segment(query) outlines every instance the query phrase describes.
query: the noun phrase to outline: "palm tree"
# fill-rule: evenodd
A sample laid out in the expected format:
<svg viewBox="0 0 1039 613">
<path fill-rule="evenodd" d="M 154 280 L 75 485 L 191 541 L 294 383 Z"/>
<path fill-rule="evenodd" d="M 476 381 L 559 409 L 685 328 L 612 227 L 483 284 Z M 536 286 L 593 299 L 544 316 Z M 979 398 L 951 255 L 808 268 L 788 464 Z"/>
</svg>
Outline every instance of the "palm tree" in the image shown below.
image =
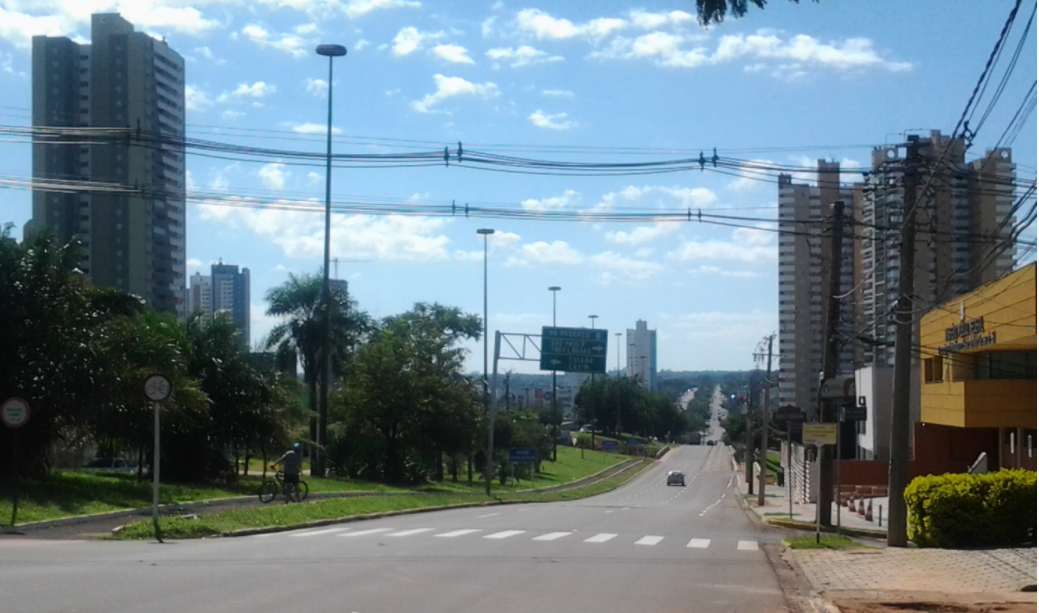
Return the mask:
<svg viewBox="0 0 1039 613">
<path fill-rule="evenodd" d="M 318 387 L 320 379 L 321 350 L 324 330 L 322 300 L 324 276 L 305 274 L 298 276 L 290 273 L 288 281 L 267 291 L 266 298 L 269 304 L 267 315 L 286 318 L 273 328 L 265 341 L 265 349 L 275 348 L 278 365 L 293 366 L 298 362 L 302 365 L 305 382 L 309 390 L 310 434 L 312 443 L 327 442 L 327 414 L 318 410 Z M 358 343 L 371 327 L 368 315 L 352 307 L 344 286 L 337 285 L 330 288 L 330 330 L 331 364 L 333 373 L 343 373 Z M 316 476 L 323 476 L 323 461 L 319 461 L 311 470 Z"/>
</svg>

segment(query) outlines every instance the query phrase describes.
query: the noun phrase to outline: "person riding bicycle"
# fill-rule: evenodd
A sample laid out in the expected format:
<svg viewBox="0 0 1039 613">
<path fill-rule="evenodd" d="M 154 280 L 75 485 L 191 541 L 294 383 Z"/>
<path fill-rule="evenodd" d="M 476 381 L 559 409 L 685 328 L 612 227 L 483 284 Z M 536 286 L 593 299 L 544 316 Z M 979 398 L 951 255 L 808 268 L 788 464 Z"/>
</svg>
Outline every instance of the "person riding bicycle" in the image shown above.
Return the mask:
<svg viewBox="0 0 1039 613">
<path fill-rule="evenodd" d="M 271 464 L 272 469 L 281 464 L 284 477 L 283 488 L 287 489 L 289 485 L 298 485 L 299 481 L 302 464 L 302 449 L 301 444 L 297 442 L 292 448 Z"/>
</svg>

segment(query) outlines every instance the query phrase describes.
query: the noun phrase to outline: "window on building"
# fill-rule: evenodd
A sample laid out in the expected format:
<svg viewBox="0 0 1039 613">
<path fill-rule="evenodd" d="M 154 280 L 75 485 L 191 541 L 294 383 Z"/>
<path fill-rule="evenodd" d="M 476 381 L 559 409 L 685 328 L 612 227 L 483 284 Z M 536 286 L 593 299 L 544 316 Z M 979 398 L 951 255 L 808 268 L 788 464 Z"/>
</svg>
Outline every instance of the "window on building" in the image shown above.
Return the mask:
<svg viewBox="0 0 1039 613">
<path fill-rule="evenodd" d="M 924 379 L 925 383 L 932 383 L 944 381 L 944 361 L 942 356 L 937 356 L 935 357 L 924 359 Z"/>
<path fill-rule="evenodd" d="M 1015 351 L 996 351 L 980 353 L 975 356 L 974 369 L 974 378 L 979 379 L 1017 379 L 1036 380 L 1036 369 L 1037 363 L 1035 350 L 1027 351 L 1013 350 Z"/>
</svg>

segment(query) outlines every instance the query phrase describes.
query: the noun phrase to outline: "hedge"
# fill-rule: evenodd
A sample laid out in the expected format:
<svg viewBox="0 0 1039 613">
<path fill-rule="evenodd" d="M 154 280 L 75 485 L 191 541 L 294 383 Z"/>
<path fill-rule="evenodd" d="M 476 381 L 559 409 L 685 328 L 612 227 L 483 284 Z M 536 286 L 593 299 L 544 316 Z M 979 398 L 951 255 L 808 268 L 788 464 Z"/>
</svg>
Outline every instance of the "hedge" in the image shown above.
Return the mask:
<svg viewBox="0 0 1039 613">
<path fill-rule="evenodd" d="M 904 491 L 908 514 L 907 521 L 908 537 L 919 546 L 944 548 L 1012 546 L 1035 542 L 1037 485 L 1036 471 L 1022 470 L 1002 470 L 997 472 L 982 474 L 948 474 L 915 478 Z"/>
</svg>

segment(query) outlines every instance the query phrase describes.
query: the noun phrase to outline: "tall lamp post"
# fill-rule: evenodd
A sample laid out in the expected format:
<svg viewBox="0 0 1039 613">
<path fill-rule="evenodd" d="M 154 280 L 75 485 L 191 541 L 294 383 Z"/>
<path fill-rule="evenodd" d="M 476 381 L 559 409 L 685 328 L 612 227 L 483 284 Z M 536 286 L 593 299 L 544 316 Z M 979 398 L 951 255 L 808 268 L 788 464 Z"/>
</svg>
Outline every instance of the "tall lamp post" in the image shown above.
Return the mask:
<svg viewBox="0 0 1039 613">
<path fill-rule="evenodd" d="M 554 422 L 560 421 L 557 411 L 557 390 L 556 371 L 552 370 L 552 417 L 555 428 L 554 430 L 555 438 L 558 439 L 558 424 Z M 552 292 L 553 302 L 553 327 L 556 327 L 556 300 L 557 292 L 561 290 L 561 286 L 551 286 L 547 289 Z M 553 443 L 553 454 L 552 461 L 557 461 L 557 453 L 556 448 L 558 440 Z"/>
<path fill-rule="evenodd" d="M 317 476 L 325 477 L 325 459 L 322 450 L 327 432 L 328 402 L 328 387 L 330 376 L 330 339 L 331 333 L 330 310 L 331 306 L 329 273 L 330 261 L 331 176 L 332 162 L 332 145 L 333 59 L 347 55 L 347 50 L 344 46 L 336 44 L 321 44 L 316 49 L 317 55 L 329 57 L 328 102 L 326 172 L 325 223 L 324 242 L 322 304 L 321 310 L 323 323 L 320 366 L 320 401 L 315 450 L 316 462 L 312 462 L 312 472 Z"/>
<path fill-rule="evenodd" d="M 617 387 L 617 411 L 616 424 L 618 437 L 620 435 L 621 427 L 621 404 L 620 400 L 621 388 L 620 384 L 621 374 L 620 364 L 621 332 L 615 333 L 617 349 L 617 378 L 618 382 Z"/>
<path fill-rule="evenodd" d="M 490 497 L 491 491 L 491 481 L 493 474 L 494 416 L 491 408 L 489 394 L 488 363 L 488 336 L 489 332 L 488 319 L 488 277 L 487 273 L 488 251 L 488 236 L 494 234 L 494 229 L 482 228 L 477 230 L 477 234 L 484 237 L 484 291 L 483 295 L 484 347 L 483 401 L 485 412 L 488 416 L 488 438 L 486 454 L 485 479 L 485 494 Z"/>
<path fill-rule="evenodd" d="M 594 372 L 592 372 L 590 377 L 591 383 L 590 387 L 591 397 L 592 419 L 592 425 L 591 440 L 592 450 L 594 450 L 595 436 L 595 427 L 596 423 L 594 381 Z M 595 321 L 598 317 L 598 315 L 593 314 L 588 316 L 591 321 L 591 329 L 595 330 Z"/>
</svg>

